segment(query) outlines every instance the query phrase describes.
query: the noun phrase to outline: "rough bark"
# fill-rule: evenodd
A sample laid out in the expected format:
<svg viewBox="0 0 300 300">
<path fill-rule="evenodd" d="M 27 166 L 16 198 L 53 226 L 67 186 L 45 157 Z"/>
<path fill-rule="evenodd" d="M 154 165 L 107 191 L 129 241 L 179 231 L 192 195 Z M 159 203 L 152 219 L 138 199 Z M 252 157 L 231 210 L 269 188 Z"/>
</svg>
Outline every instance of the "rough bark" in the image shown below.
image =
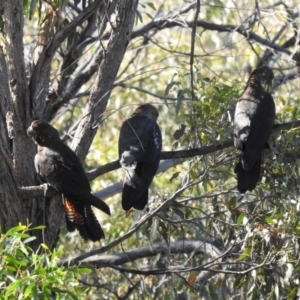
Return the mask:
<svg viewBox="0 0 300 300">
<path fill-rule="evenodd" d="M 28 139 L 26 133 L 27 125 L 30 119 L 30 104 L 28 91 L 28 87 L 26 83 L 26 75 L 23 51 L 23 2 L 19 0 L 8 1 L 4 1 L 3 11 L 6 22 L 4 27 L 5 35 L 5 43 L 6 53 L 5 57 L 1 53 L 1 71 L 3 72 L 1 80 L 1 90 L 4 103 L 1 108 L 2 121 L 2 131 L 1 156 L 3 183 L 1 186 L 2 191 L 1 200 L 1 205 L 6 206 L 6 211 L 3 207 L 3 213 L 0 218 L 0 223 L 3 224 L 3 229 L 6 230 L 20 222 L 25 223 L 28 211 L 30 211 L 30 199 L 24 202 L 20 196 L 17 186 L 30 185 L 35 182 L 34 177 L 35 177 L 31 160 L 34 146 Z M 3 128 L 4 124 L 6 124 L 6 129 Z M 4 122 L 4 115 L 6 119 Z M 5 137 L 5 130 L 7 135 Z"/>
</svg>

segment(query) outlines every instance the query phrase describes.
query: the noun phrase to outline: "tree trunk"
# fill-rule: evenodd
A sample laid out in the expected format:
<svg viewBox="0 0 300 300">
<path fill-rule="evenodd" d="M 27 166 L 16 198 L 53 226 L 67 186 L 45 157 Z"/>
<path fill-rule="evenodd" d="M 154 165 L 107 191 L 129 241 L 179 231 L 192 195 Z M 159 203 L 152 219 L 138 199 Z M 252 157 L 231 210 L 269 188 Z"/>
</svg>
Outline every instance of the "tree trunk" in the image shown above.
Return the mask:
<svg viewBox="0 0 300 300">
<path fill-rule="evenodd" d="M 0 55 L 0 92 L 1 96 L 0 111 L 0 143 L 0 165 L 1 169 L 0 180 L 0 222 L 3 233 L 20 222 L 24 224 L 29 223 L 33 226 L 40 225 L 46 225 L 46 230 L 34 232 L 37 238 L 33 245 L 35 250 L 42 241 L 52 248 L 57 244 L 60 225 L 63 217 L 63 209 L 61 196 L 23 199 L 18 187 L 40 185 L 41 181 L 34 170 L 34 156 L 36 152 L 36 146 L 28 137 L 26 131 L 32 120 L 43 115 L 47 105 L 46 101 L 50 79 L 50 66 L 55 53 L 63 42 L 76 27 L 98 12 L 99 8 L 104 5 L 104 1 L 94 1 L 86 8 L 70 23 L 55 33 L 49 30 L 47 37 L 34 54 L 34 60 L 32 74 L 29 82 L 26 77 L 30 70 L 26 70 L 23 49 L 23 35 L 24 21 L 22 0 L 13 0 L 9 1 L 0 1 L 0 9 L 4 10 L 5 23 L 4 33 L 5 43 L 5 56 L 1 48 Z M 81 133 L 77 133 L 72 145 L 80 155 L 80 159 L 83 160 L 91 144 L 97 129 L 94 123 L 98 124 L 105 109 L 113 84 L 127 47 L 132 29 L 138 0 L 123 0 L 118 2 L 117 17 L 118 21 L 111 36 L 103 59 L 98 68 L 98 72 L 87 107 L 86 112 L 94 111 L 88 118 L 84 117 L 78 129 L 84 128 Z M 44 26 L 41 30 L 45 30 Z"/>
</svg>

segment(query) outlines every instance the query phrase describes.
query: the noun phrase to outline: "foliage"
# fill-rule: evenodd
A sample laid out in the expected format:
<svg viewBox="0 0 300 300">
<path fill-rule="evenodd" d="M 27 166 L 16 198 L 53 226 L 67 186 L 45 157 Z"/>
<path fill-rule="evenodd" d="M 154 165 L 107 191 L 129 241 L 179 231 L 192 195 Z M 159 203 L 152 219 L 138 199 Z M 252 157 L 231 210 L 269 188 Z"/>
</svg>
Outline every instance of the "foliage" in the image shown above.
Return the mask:
<svg viewBox="0 0 300 300">
<path fill-rule="evenodd" d="M 42 230 L 44 226 L 32 228 L 29 226 L 19 225 L 0 235 L 0 299 L 81 299 L 84 291 L 79 285 L 78 279 L 84 274 L 91 271 L 86 268 L 58 267 L 56 261 L 62 254 L 62 249 L 51 252 L 45 244 L 42 244 L 40 250 L 35 253 L 29 245 L 36 237 L 30 235 L 31 230 Z"/>
<path fill-rule="evenodd" d="M 299 6 L 296 0 L 274 1 L 200 1 L 200 15 L 195 17 L 196 1 L 145 0 L 140 2 L 136 10 L 133 34 L 115 80 L 109 83 L 102 77 L 110 97 L 86 134 L 98 128 L 84 163 L 86 170 L 108 164 L 118 158 L 117 148 L 119 129 L 122 123 L 140 103 L 150 102 L 157 106 L 160 114 L 158 121 L 163 134 L 163 151 L 172 151 L 173 159 L 164 172 L 157 175 L 151 187 L 148 208 L 141 212 L 134 211 L 127 219 L 120 205 L 120 187 L 113 197 L 105 195 L 113 215 L 109 218 L 95 211 L 106 234 L 106 240 L 93 243 L 80 240 L 76 233 L 69 234 L 64 227 L 61 231 L 59 249 L 52 252 L 43 244 L 44 255 L 30 249 L 29 227 L 16 227 L 1 236 L 1 296 L 8 298 L 52 297 L 52 292 L 61 297 L 101 299 L 294 299 L 300 295 L 299 282 L 299 213 L 300 139 L 298 127 L 288 130 L 274 132 L 265 151 L 260 182 L 253 192 L 242 195 L 237 192 L 234 168 L 237 158 L 236 150 L 228 143 L 232 137 L 232 122 L 236 102 L 252 69 L 263 64 L 270 66 L 275 74 L 272 93 L 276 103 L 276 124 L 300 120 L 299 80 L 296 76 L 292 54 L 297 50 L 299 38 Z M 58 128 L 69 145 L 79 140 L 77 131 L 86 116 L 93 115 L 95 106 L 91 105 L 92 93 L 103 84 L 97 81 L 104 60 L 110 56 L 111 36 L 120 31 L 117 8 L 121 1 L 100 1 L 109 5 L 98 10 L 95 18 L 91 17 L 76 26 L 60 44 L 51 61 L 42 66 L 46 68 L 51 65 L 48 81 L 35 95 L 45 94 L 42 100 L 48 110 L 43 116 Z M 33 53 L 43 60 L 37 46 L 39 40 L 48 41 L 47 48 L 51 46 L 54 38 L 94 1 L 77 0 L 73 1 L 58 0 L 46 1 L 27 0 L 22 2 L 25 19 L 24 36 L 28 79 L 37 64 L 33 63 Z M 93 191 L 122 186 L 123 170 L 115 170 L 97 177 L 92 183 Z M 55 263 L 58 257 L 67 260 L 83 253 L 94 260 L 95 265 L 77 257 L 80 262 L 94 269 L 89 273 L 73 262 L 74 268 L 57 267 Z M 213 149 L 208 152 L 180 158 L 176 156 L 179 151 Z M 196 35 L 192 37 L 192 27 L 197 25 Z M 77 145 L 76 151 L 86 145 L 82 142 Z M 190 242 L 195 248 L 183 248 Z M 114 54 L 110 67 L 118 57 Z M 59 110 L 50 110 L 58 103 Z M 0 21 L 1 32 L 3 27 L 6 22 Z M 12 84 L 16 78 L 9 78 L 8 82 Z M 91 287 L 81 296 L 86 286 Z M 97 104 L 103 99 L 100 94 Z M 23 135 L 19 140 L 26 140 Z"/>
</svg>

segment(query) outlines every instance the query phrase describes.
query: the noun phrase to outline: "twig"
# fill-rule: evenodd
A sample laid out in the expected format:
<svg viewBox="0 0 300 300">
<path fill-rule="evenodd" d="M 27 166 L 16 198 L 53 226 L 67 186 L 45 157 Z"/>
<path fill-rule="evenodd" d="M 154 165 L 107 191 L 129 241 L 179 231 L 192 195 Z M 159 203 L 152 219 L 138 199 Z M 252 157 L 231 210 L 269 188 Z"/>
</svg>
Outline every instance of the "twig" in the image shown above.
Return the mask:
<svg viewBox="0 0 300 300">
<path fill-rule="evenodd" d="M 197 0 L 197 5 L 194 19 L 194 23 L 192 29 L 191 41 L 191 45 L 190 64 L 190 70 L 191 92 L 192 100 L 195 100 L 194 85 L 194 73 L 193 69 L 194 63 L 194 57 L 195 41 L 197 25 L 197 20 L 199 15 L 200 9 L 200 0 Z"/>
</svg>

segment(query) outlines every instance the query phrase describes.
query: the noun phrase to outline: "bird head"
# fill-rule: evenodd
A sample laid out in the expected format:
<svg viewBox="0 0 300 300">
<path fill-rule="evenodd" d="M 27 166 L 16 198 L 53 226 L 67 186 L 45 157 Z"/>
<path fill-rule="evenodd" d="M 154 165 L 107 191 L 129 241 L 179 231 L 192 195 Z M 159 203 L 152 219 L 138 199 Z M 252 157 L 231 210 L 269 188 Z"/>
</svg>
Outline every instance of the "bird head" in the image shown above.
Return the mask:
<svg viewBox="0 0 300 300">
<path fill-rule="evenodd" d="M 36 143 L 41 146 L 48 146 L 49 142 L 51 145 L 52 141 L 56 141 L 58 139 L 60 140 L 59 134 L 57 130 L 48 123 L 44 121 L 36 120 L 32 122 L 30 126 L 27 130 L 27 135 L 33 139 L 35 143 Z"/>
<path fill-rule="evenodd" d="M 157 108 L 150 104 L 142 104 L 144 105 L 140 105 L 134 112 L 132 116 L 137 115 L 143 115 L 148 117 L 154 120 L 155 121 L 157 121 L 159 114 Z"/>
<path fill-rule="evenodd" d="M 251 82 L 252 81 L 258 82 L 262 85 L 265 85 L 267 91 L 270 91 L 272 85 L 272 81 L 274 78 L 274 74 L 272 70 L 268 67 L 267 66 L 263 66 L 261 67 L 256 69 L 251 73 L 249 81 Z"/>
</svg>

